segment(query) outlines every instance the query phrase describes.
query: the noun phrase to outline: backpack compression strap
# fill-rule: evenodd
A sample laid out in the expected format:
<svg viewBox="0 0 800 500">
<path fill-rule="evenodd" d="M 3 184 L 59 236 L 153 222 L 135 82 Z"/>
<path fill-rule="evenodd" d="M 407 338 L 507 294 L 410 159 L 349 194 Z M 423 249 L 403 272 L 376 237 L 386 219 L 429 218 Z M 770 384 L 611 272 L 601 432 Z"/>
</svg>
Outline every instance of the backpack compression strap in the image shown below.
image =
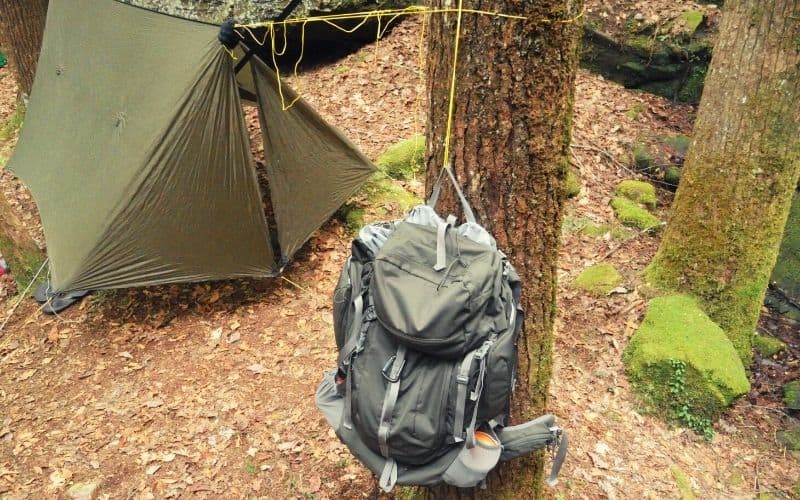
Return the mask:
<svg viewBox="0 0 800 500">
<path fill-rule="evenodd" d="M 387 387 L 383 403 L 378 431 L 378 442 L 381 455 L 387 459 L 379 481 L 380 487 L 388 493 L 393 487 L 397 479 L 397 465 L 395 460 L 391 458 L 389 452 L 388 439 L 394 410 L 399 394 L 401 376 L 405 361 L 407 349 L 405 345 L 401 344 L 394 355 L 387 361 L 382 371 L 382 375 L 389 383 Z"/>
</svg>

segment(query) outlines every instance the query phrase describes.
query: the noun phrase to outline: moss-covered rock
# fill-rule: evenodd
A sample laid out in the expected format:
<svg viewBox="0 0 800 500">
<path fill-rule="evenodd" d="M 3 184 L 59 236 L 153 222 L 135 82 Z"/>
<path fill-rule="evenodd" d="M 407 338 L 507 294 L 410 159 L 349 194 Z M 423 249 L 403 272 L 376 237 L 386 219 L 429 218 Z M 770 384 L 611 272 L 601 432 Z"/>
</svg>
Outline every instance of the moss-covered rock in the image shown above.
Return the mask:
<svg viewBox="0 0 800 500">
<path fill-rule="evenodd" d="M 632 201 L 619 195 L 612 200 L 611 205 L 617 217 L 624 225 L 646 231 L 655 231 L 659 229 L 661 225 L 661 221 L 649 212 Z"/>
<path fill-rule="evenodd" d="M 667 420 L 685 424 L 691 419 L 712 419 L 736 399 L 749 391 L 749 384 L 744 367 L 734 347 L 723 331 L 702 311 L 694 299 L 685 295 L 667 295 L 652 299 L 642 323 L 631 339 L 624 353 L 623 358 L 627 373 L 646 410 L 664 416 Z M 677 364 L 685 367 L 680 371 L 676 371 Z"/>
<path fill-rule="evenodd" d="M 410 180 L 415 178 L 424 170 L 425 144 L 425 138 L 420 135 L 400 142 L 390 147 L 377 159 L 376 164 L 380 170 L 393 179 L 404 180 Z"/>
<path fill-rule="evenodd" d="M 777 442 L 782 446 L 792 451 L 800 451 L 800 429 L 781 431 L 776 434 Z"/>
<path fill-rule="evenodd" d="M 374 222 L 366 219 L 367 207 L 376 208 L 379 215 L 385 216 L 398 217 L 420 203 L 421 199 L 395 182 L 384 173 L 379 171 L 373 174 L 351 201 L 347 203 L 339 209 L 338 216 L 350 231 L 355 232 L 367 223 Z"/>
<path fill-rule="evenodd" d="M 678 16 L 673 24 L 673 32 L 686 37 L 692 37 L 702 23 L 704 19 L 703 13 L 695 10 L 691 10 L 683 12 Z"/>
<path fill-rule="evenodd" d="M 665 169 L 664 176 L 664 181 L 673 186 L 678 186 L 681 176 L 681 169 L 676 166 L 670 166 Z"/>
<path fill-rule="evenodd" d="M 595 295 L 600 296 L 606 295 L 619 285 L 622 281 L 622 277 L 616 269 L 610 264 L 604 263 L 589 267 L 583 270 L 574 281 L 573 286 L 580 289 L 585 290 Z"/>
<path fill-rule="evenodd" d="M 568 198 L 572 198 L 576 197 L 580 194 L 581 188 L 581 181 L 579 176 L 577 172 L 572 168 L 568 168 L 566 177 L 565 182 L 565 193 Z"/>
<path fill-rule="evenodd" d="M 651 183 L 629 179 L 621 182 L 616 187 L 615 191 L 618 196 L 622 196 L 632 201 L 646 206 L 651 209 L 656 208 L 657 202 L 655 187 Z"/>
<path fill-rule="evenodd" d="M 800 194 L 796 193 L 794 197 L 790 213 L 784 230 L 784 234 L 777 261 L 769 279 L 795 303 L 800 303 Z M 800 311 L 779 294 L 770 293 L 768 297 L 768 304 L 791 319 L 794 315 L 800 321 Z"/>
<path fill-rule="evenodd" d="M 786 348 L 786 344 L 780 340 L 768 335 L 763 335 L 757 334 L 753 336 L 752 344 L 755 350 L 763 357 L 770 357 L 775 355 L 782 351 Z"/>
<path fill-rule="evenodd" d="M 783 390 L 784 395 L 782 400 L 787 408 L 796 410 L 800 410 L 800 380 L 797 380 L 784 385 Z"/>
</svg>

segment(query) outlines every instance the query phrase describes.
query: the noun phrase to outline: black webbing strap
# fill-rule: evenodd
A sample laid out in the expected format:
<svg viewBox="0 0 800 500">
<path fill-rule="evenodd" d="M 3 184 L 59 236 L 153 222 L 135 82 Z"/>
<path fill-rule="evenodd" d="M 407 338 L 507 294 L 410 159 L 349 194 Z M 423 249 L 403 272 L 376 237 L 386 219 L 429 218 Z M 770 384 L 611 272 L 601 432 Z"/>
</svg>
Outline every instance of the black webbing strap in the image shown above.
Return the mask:
<svg viewBox="0 0 800 500">
<path fill-rule="evenodd" d="M 302 0 L 291 0 L 287 6 L 283 10 L 273 21 L 278 22 L 284 21 L 300 4 Z M 247 63 L 256 51 L 250 47 L 245 54 L 235 67 L 235 73 L 237 74 Z"/>
</svg>

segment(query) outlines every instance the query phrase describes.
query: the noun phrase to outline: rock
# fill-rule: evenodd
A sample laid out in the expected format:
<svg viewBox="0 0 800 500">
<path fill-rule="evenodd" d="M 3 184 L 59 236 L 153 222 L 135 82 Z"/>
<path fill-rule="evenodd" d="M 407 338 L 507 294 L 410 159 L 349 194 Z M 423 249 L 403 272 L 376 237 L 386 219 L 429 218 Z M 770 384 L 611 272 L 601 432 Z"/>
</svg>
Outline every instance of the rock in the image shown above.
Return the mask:
<svg viewBox="0 0 800 500">
<path fill-rule="evenodd" d="M 634 20 L 640 22 L 644 21 L 645 20 L 645 16 L 640 12 L 637 12 L 634 16 Z"/>
<path fill-rule="evenodd" d="M 76 483 L 69 487 L 66 492 L 67 497 L 72 500 L 92 500 L 95 491 L 99 486 L 99 482 L 98 480 Z"/>
<path fill-rule="evenodd" d="M 404 180 L 411 180 L 418 177 L 424 170 L 425 166 L 425 154 L 426 150 L 425 139 L 422 135 L 418 135 L 406 140 L 400 142 L 390 147 L 376 160 L 376 164 L 380 170 L 393 179 Z"/>
<path fill-rule="evenodd" d="M 652 209 L 656 208 L 657 202 L 655 187 L 651 184 L 647 182 L 634 180 L 624 180 L 617 185 L 615 192 L 618 196 L 622 196 L 630 200 Z"/>
<path fill-rule="evenodd" d="M 786 344 L 780 340 L 768 335 L 763 335 L 757 334 L 753 336 L 752 344 L 755 350 L 763 357 L 769 358 L 777 354 L 786 348 Z"/>
<path fill-rule="evenodd" d="M 749 384 L 744 367 L 736 350 L 722 329 L 707 317 L 692 297 L 677 294 L 653 298 L 649 304 L 644 320 L 631 339 L 623 355 L 623 361 L 629 378 L 646 410 L 662 416 L 669 421 L 686 423 L 686 418 L 681 416 L 683 406 L 693 418 L 712 419 L 736 399 L 749 391 Z M 676 364 L 684 364 L 682 375 L 676 371 Z"/>
<path fill-rule="evenodd" d="M 273 19 L 280 14 L 289 2 L 285 0 L 130 0 L 122 0 L 123 2 L 175 16 L 218 24 L 231 17 L 242 23 L 255 23 Z M 403 8 L 416 3 L 411 1 L 393 0 L 310 0 L 303 0 L 292 13 L 290 17 L 295 17 L 360 11 L 390 8 Z"/>
<path fill-rule="evenodd" d="M 800 410 L 800 379 L 786 384 L 783 387 L 783 401 L 786 407 L 790 409 L 796 410 Z"/>
<path fill-rule="evenodd" d="M 585 290 L 597 296 L 602 296 L 607 295 L 618 286 L 622 280 L 622 276 L 619 273 L 611 264 L 603 263 L 586 268 L 580 273 L 573 283 L 574 288 Z"/>
<path fill-rule="evenodd" d="M 660 19 L 657 15 L 645 20 L 643 15 L 634 15 L 635 24 L 622 32 L 609 23 L 607 19 L 590 15 L 584 27 L 584 49 L 581 60 L 583 66 L 629 88 L 642 89 L 671 99 L 695 103 L 699 102 L 706 72 L 711 59 L 715 23 L 704 23 L 704 13 L 698 10 L 689 10 L 676 15 L 671 19 Z"/>
<path fill-rule="evenodd" d="M 800 451 L 800 428 L 796 429 L 777 432 L 776 437 L 779 444 L 785 448 L 791 451 Z"/>
<path fill-rule="evenodd" d="M 657 231 L 661 225 L 661 221 L 646 210 L 627 198 L 619 196 L 612 200 L 611 205 L 620 221 L 625 225 L 630 227 L 634 227 L 643 231 Z"/>
<path fill-rule="evenodd" d="M 796 321 L 800 321 L 800 308 L 795 306 L 800 303 L 800 193 L 795 193 L 790 213 L 784 230 L 784 234 L 777 261 L 772 273 L 770 280 L 774 288 L 768 291 L 766 303 L 785 316 Z"/>
</svg>

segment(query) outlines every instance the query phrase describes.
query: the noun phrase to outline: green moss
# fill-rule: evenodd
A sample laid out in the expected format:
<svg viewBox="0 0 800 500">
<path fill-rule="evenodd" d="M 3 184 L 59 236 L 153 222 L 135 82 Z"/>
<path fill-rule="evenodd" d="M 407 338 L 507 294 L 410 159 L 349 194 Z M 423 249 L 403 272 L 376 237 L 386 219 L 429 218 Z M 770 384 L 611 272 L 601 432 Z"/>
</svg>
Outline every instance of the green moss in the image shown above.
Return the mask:
<svg viewBox="0 0 800 500">
<path fill-rule="evenodd" d="M 621 182 L 616 187 L 615 192 L 618 196 L 622 196 L 632 201 L 646 206 L 651 209 L 655 208 L 657 204 L 657 200 L 655 188 L 652 184 L 642 181 L 632 180 L 628 179 Z"/>
<path fill-rule="evenodd" d="M 800 451 L 800 429 L 795 429 L 793 430 L 789 430 L 778 432 L 776 436 L 779 443 L 784 447 L 792 451 Z"/>
<path fill-rule="evenodd" d="M 791 490 L 792 494 L 795 496 L 793 497 L 800 499 L 800 480 L 798 480 L 793 486 Z M 800 45 L 800 41 L 798 41 L 798 45 Z"/>
<path fill-rule="evenodd" d="M 568 168 L 566 177 L 565 182 L 565 193 L 568 198 L 573 198 L 579 195 L 581 190 L 581 182 L 578 173 L 572 168 Z"/>
<path fill-rule="evenodd" d="M 606 295 L 619 285 L 623 278 L 619 273 L 611 264 L 603 263 L 584 269 L 574 281 L 573 286 L 580 289 L 585 290 L 595 295 L 600 296 Z"/>
<path fill-rule="evenodd" d="M 745 482 L 744 477 L 742 473 L 737 471 L 733 473 L 726 479 L 726 483 L 731 486 L 738 488 L 744 486 Z"/>
<path fill-rule="evenodd" d="M 677 186 L 679 184 L 681 176 L 681 169 L 676 166 L 671 166 L 666 168 L 664 176 L 664 181 L 673 186 Z"/>
<path fill-rule="evenodd" d="M 671 148 L 677 153 L 683 156 L 687 156 L 689 148 L 691 144 L 691 140 L 688 136 L 681 134 L 670 136 L 661 136 L 661 142 Z"/>
<path fill-rule="evenodd" d="M 618 196 L 612 200 L 611 205 L 622 224 L 639 229 L 643 231 L 655 231 L 659 229 L 661 224 L 660 220 L 632 201 L 624 197 Z"/>
<path fill-rule="evenodd" d="M 635 145 L 632 152 L 633 158 L 633 164 L 636 169 L 645 173 L 649 173 L 652 172 L 654 165 L 653 157 L 649 150 L 647 144 L 639 142 Z"/>
<path fill-rule="evenodd" d="M 21 127 L 23 123 L 26 110 L 24 104 L 20 103 L 7 121 L 0 128 L 0 140 L 6 141 L 14 137 Z"/>
<path fill-rule="evenodd" d="M 644 104 L 638 103 L 624 113 L 629 119 L 634 120 L 640 116 L 645 110 Z"/>
<path fill-rule="evenodd" d="M 702 12 L 692 10 L 683 12 L 678 18 L 678 20 L 681 24 L 681 30 L 684 35 L 689 36 L 693 35 L 704 20 L 704 16 Z"/>
<path fill-rule="evenodd" d="M 786 348 L 786 344 L 780 340 L 770 336 L 757 334 L 753 336 L 752 344 L 755 350 L 763 357 L 770 357 L 775 355 L 782 351 Z"/>
<path fill-rule="evenodd" d="M 691 488 L 689 480 L 684 471 L 675 464 L 670 465 L 670 470 L 674 478 L 679 491 L 683 500 L 694 500 L 695 497 Z"/>
<path fill-rule="evenodd" d="M 394 179 L 405 180 L 409 180 L 413 179 L 424 170 L 425 149 L 425 138 L 419 135 L 400 142 L 390 147 L 377 159 L 376 164 L 382 172 L 386 173 L 390 177 Z"/>
<path fill-rule="evenodd" d="M 366 212 L 365 208 L 370 207 L 374 208 L 378 215 L 385 216 L 391 212 L 385 209 L 390 208 L 395 215 L 399 215 L 408 211 L 421 202 L 420 198 L 399 185 L 381 171 L 374 173 L 354 198 L 339 209 L 338 216 L 345 224 L 348 229 L 353 232 L 357 231 L 368 222 L 365 218 Z"/>
<path fill-rule="evenodd" d="M 787 408 L 796 410 L 800 410 L 800 380 L 796 380 L 787 384 L 783 388 L 783 402 Z"/>
<path fill-rule="evenodd" d="M 702 311 L 695 300 L 685 295 L 667 295 L 651 299 L 645 318 L 631 339 L 623 355 L 626 371 L 636 392 L 643 402 L 645 409 L 676 423 L 682 422 L 681 412 L 684 406 L 687 413 L 697 418 L 713 418 L 740 396 L 749 392 L 749 383 L 742 363 L 734 347 L 723 331 Z M 675 393 L 675 361 L 685 364 L 685 371 L 679 393 Z"/>
<path fill-rule="evenodd" d="M 8 264 L 11 268 L 11 276 L 18 285 L 20 291 L 27 287 L 41 267 L 45 260 L 44 254 L 40 251 L 35 250 L 23 251 L 18 247 L 14 245 L 12 241 L 0 234 L 0 255 L 4 256 Z M 31 291 L 35 290 L 37 283 L 43 283 L 46 279 L 46 272 L 42 272 L 36 282 L 31 287 Z"/>
</svg>

